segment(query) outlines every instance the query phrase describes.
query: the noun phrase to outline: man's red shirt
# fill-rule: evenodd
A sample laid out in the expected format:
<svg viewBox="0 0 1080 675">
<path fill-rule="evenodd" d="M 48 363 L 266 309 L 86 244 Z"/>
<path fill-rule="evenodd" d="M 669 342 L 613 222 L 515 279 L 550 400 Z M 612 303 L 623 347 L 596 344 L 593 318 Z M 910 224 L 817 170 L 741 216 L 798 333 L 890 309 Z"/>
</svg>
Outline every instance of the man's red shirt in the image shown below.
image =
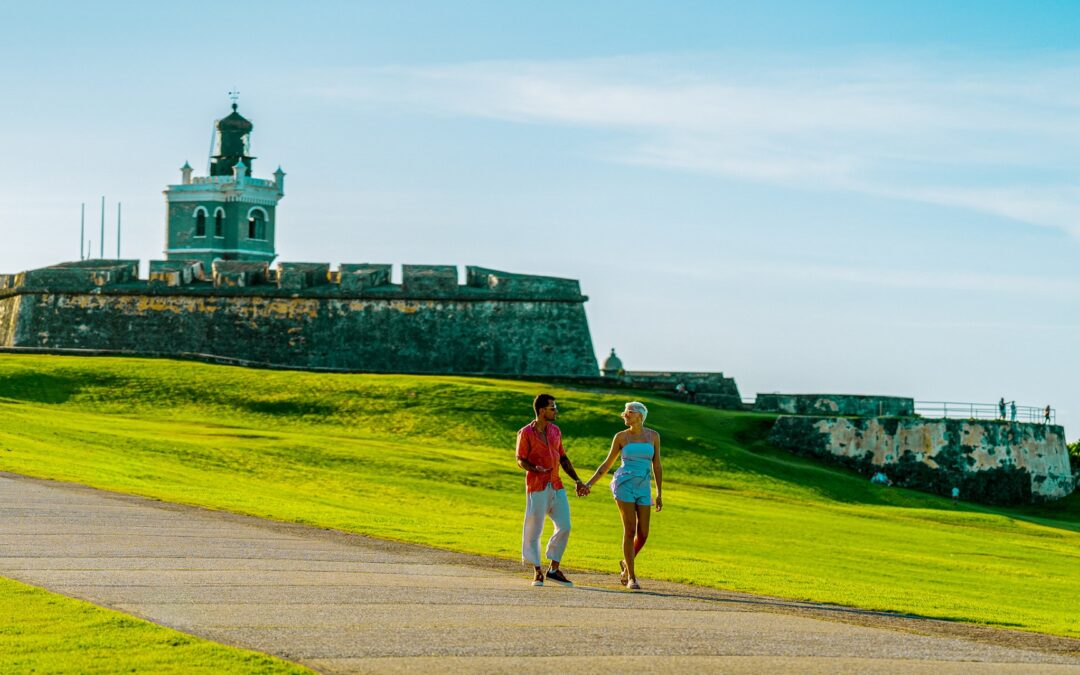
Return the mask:
<svg viewBox="0 0 1080 675">
<path fill-rule="evenodd" d="M 560 460 L 566 454 L 563 448 L 560 429 L 554 424 L 548 423 L 543 435 L 536 429 L 534 421 L 518 431 L 516 457 L 539 467 L 553 469 L 548 472 L 536 472 L 528 471 L 526 475 L 526 488 L 528 493 L 543 491 L 550 482 L 555 490 L 564 488 L 559 474 Z"/>
</svg>

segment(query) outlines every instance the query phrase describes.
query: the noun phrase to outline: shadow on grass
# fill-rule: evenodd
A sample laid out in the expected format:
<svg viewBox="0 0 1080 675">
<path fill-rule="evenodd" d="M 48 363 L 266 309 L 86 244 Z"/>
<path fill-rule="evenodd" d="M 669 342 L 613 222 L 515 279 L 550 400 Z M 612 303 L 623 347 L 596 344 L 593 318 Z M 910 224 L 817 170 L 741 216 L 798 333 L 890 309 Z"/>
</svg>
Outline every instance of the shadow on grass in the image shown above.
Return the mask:
<svg viewBox="0 0 1080 675">
<path fill-rule="evenodd" d="M 338 407 L 330 404 L 321 403 L 313 400 L 295 399 L 286 399 L 282 400 L 246 400 L 238 401 L 236 406 L 249 412 L 274 416 L 303 417 L 313 416 L 322 417 L 328 417 L 338 412 Z"/>
<path fill-rule="evenodd" d="M 0 397 L 18 401 L 48 404 L 64 404 L 82 391 L 96 389 L 109 389 L 122 383 L 123 379 L 107 374 L 96 373 L 83 369 L 76 374 L 69 375 L 60 373 L 22 372 L 4 373 L 0 375 Z"/>
</svg>

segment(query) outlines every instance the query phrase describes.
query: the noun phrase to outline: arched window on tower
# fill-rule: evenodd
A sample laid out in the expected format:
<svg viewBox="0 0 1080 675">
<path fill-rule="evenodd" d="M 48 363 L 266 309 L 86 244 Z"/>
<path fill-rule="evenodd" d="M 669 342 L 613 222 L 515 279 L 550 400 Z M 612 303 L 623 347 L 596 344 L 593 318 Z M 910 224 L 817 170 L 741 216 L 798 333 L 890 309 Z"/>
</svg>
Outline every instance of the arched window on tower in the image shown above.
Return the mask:
<svg viewBox="0 0 1080 675">
<path fill-rule="evenodd" d="M 206 230 L 207 214 L 206 210 L 201 207 L 198 207 L 195 212 L 195 237 L 206 237 Z"/>
<path fill-rule="evenodd" d="M 260 209 L 253 209 L 249 215 L 248 227 L 249 225 L 248 236 L 249 239 L 262 240 L 266 240 L 266 214 Z"/>
<path fill-rule="evenodd" d="M 214 236 L 220 238 L 224 237 L 224 220 L 225 214 L 223 209 L 219 207 L 215 210 L 214 219 Z"/>
</svg>

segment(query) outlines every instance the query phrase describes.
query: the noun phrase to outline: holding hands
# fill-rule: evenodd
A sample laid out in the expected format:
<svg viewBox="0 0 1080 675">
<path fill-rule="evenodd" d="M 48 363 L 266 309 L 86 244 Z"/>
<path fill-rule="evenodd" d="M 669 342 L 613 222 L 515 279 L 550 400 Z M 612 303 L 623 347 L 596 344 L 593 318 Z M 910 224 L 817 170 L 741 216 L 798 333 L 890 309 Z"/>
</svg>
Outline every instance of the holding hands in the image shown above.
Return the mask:
<svg viewBox="0 0 1080 675">
<path fill-rule="evenodd" d="M 577 480 L 576 489 L 576 493 L 578 497 L 583 497 L 589 495 L 592 489 L 585 483 Z"/>
</svg>

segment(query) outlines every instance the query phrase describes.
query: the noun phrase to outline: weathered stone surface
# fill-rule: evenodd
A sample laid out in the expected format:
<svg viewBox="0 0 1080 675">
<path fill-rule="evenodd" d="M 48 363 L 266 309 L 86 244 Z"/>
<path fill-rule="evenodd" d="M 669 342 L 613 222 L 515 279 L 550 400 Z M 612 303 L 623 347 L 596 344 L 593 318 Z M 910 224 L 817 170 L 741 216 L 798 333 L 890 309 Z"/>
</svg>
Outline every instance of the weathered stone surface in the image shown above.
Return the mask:
<svg viewBox="0 0 1080 675">
<path fill-rule="evenodd" d="M 871 417 L 876 416 L 914 416 L 914 400 L 910 398 L 887 396 L 830 394 L 800 394 L 758 393 L 754 406 L 755 412 L 780 413 L 802 415 L 829 414 L 843 416 Z"/>
<path fill-rule="evenodd" d="M 324 285 L 329 282 L 330 265 L 326 263 L 280 263 L 277 281 L 279 288 L 297 290 Z"/>
<path fill-rule="evenodd" d="M 734 379 L 726 377 L 722 373 L 696 372 L 625 371 L 615 376 L 605 375 L 605 381 L 618 381 L 625 385 L 638 389 L 675 393 L 677 385 L 684 384 L 685 392 L 681 394 L 684 400 L 716 408 L 736 410 L 742 409 L 741 397 Z"/>
<path fill-rule="evenodd" d="M 10 346 L 15 344 L 15 333 L 19 315 L 19 311 L 22 295 L 14 295 L 6 297 L 0 297 L 0 346 Z"/>
<path fill-rule="evenodd" d="M 83 291 L 16 288 L 0 292 L 0 346 L 104 350 L 160 354 L 208 354 L 283 366 L 379 372 L 439 373 L 596 377 L 598 371 L 581 295 L 567 299 L 515 297 L 466 286 L 423 291 L 384 283 L 360 290 L 347 289 L 343 280 L 355 276 L 365 283 L 380 281 L 384 270 L 378 266 L 341 272 L 343 282 L 287 291 L 271 285 L 247 285 L 266 272 L 265 263 L 218 261 L 215 265 L 215 284 L 226 274 L 234 285 L 216 286 L 206 283 L 169 287 L 144 281 L 114 288 L 89 288 Z"/>
<path fill-rule="evenodd" d="M 514 274 L 469 265 L 466 269 L 466 282 L 468 286 L 489 290 L 496 293 L 514 295 L 531 295 L 536 297 L 553 299 L 562 298 L 573 299 L 580 296 L 580 286 L 577 280 L 559 278 Z"/>
<path fill-rule="evenodd" d="M 370 289 L 390 285 L 391 277 L 391 264 L 342 264 L 339 269 L 338 280 L 343 292 L 358 293 Z"/>
<path fill-rule="evenodd" d="M 103 287 L 126 283 L 138 279 L 139 260 L 86 260 L 65 263 L 25 272 L 21 276 L 20 285 L 31 288 L 80 288 Z"/>
<path fill-rule="evenodd" d="M 458 274 L 456 266 L 436 265 L 403 265 L 402 272 L 402 287 L 408 292 L 448 294 L 456 292 L 458 285 Z"/>
<path fill-rule="evenodd" d="M 950 419 L 802 417 L 783 416 L 778 419 L 770 435 L 770 441 L 779 447 L 800 454 L 837 461 L 868 475 L 882 468 L 897 485 L 948 495 L 953 487 L 958 487 L 964 500 L 1000 504 L 1014 504 L 1063 498 L 1073 491 L 1074 485 L 1062 426 L 1025 423 Z"/>
<path fill-rule="evenodd" d="M 196 260 L 151 260 L 149 266 L 149 281 L 171 286 L 182 286 L 190 284 L 195 281 L 201 281 L 205 279 L 205 273 L 201 262 Z"/>
<path fill-rule="evenodd" d="M 241 261 L 215 260 L 213 264 L 213 281 L 215 287 L 247 287 L 266 283 L 269 269 L 268 263 L 259 261 Z"/>
</svg>

